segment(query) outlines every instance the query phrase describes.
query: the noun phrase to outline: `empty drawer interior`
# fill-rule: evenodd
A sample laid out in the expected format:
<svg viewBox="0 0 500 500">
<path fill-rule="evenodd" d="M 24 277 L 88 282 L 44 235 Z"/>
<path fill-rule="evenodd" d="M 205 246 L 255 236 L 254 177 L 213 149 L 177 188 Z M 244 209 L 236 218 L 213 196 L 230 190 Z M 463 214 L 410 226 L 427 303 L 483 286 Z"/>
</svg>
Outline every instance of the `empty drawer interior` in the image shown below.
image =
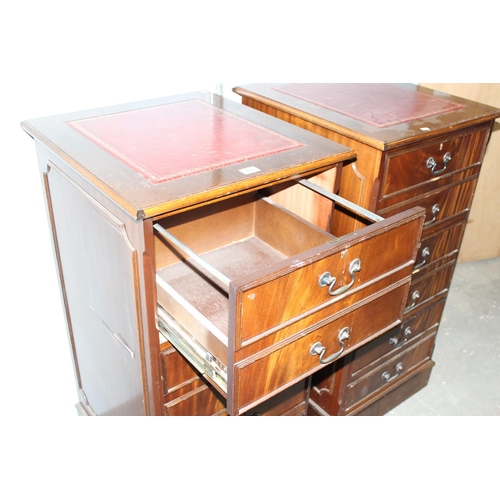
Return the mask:
<svg viewBox="0 0 500 500">
<path fill-rule="evenodd" d="M 269 200 L 252 195 L 233 199 L 167 218 L 156 224 L 156 258 L 158 293 L 158 303 L 187 330 L 204 339 L 209 332 L 227 346 L 229 307 L 229 282 L 245 276 L 251 282 L 253 274 L 268 272 L 274 265 L 316 246 L 332 240 L 332 235 L 316 227 Z"/>
</svg>

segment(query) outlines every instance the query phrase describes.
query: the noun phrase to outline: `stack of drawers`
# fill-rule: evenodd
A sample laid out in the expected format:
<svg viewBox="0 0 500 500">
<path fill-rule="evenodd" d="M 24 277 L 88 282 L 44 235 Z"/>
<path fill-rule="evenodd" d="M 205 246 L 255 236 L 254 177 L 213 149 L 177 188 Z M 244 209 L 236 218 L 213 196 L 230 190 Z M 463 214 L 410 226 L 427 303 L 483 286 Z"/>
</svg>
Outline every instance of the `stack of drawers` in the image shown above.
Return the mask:
<svg viewBox="0 0 500 500">
<path fill-rule="evenodd" d="M 464 232 L 481 166 L 494 121 L 500 114 L 500 110 L 422 88 L 372 85 L 357 86 L 351 93 L 349 87 L 333 84 L 261 84 L 239 87 L 234 90 L 243 97 L 243 103 L 349 146 L 357 152 L 357 163 L 344 169 L 340 193 L 386 218 L 410 207 L 423 207 L 427 214 L 402 325 L 396 327 L 313 376 L 309 407 L 310 415 L 383 415 L 427 384 L 433 365 L 432 356 L 435 340 Z M 384 115 L 390 109 L 393 92 L 396 103 L 392 124 L 374 124 L 373 116 Z M 348 102 L 344 110 L 330 97 L 340 91 Z M 349 223 L 341 216 L 334 220 L 333 228 L 345 230 Z M 372 91 L 383 96 L 367 109 L 367 97 Z M 389 247 L 380 249 L 381 253 L 395 251 Z M 361 220 L 351 230 L 363 227 Z M 356 107 L 356 102 L 363 103 L 364 108 Z"/>
<path fill-rule="evenodd" d="M 225 398 L 204 379 L 202 374 L 198 371 L 167 341 L 163 339 L 160 345 L 163 389 L 164 399 L 164 416 L 228 416 Z M 306 416 L 308 393 L 308 380 L 305 379 L 249 411 L 244 415 L 251 416 Z"/>
<path fill-rule="evenodd" d="M 170 349 L 165 350 L 164 361 L 172 356 L 176 361 L 163 362 L 167 414 L 180 413 L 214 415 L 226 408 L 230 415 L 267 414 L 286 400 L 295 403 L 284 408 L 286 412 L 306 407 L 308 377 L 400 324 L 407 298 L 424 216 L 422 209 L 414 208 L 383 220 L 378 219 L 368 226 L 336 238 L 295 215 L 260 193 L 238 197 L 206 207 L 159 219 L 155 225 L 155 239 L 159 330 L 198 370 L 213 387 L 204 387 L 200 378 Z M 380 254 L 379 249 L 398 245 L 397 251 Z M 189 249 L 193 257 L 187 259 L 178 253 Z M 194 260 L 194 255 L 203 255 L 204 265 Z M 230 285 L 227 293 L 222 281 L 225 277 Z M 276 190 L 282 191 L 282 186 L 274 186 L 269 193 Z M 179 250 L 171 244 L 175 240 Z"/>
<path fill-rule="evenodd" d="M 77 409 L 80 415 L 307 415 L 311 377 L 401 324 L 425 216 L 424 209 L 414 207 L 384 218 L 332 193 L 340 187 L 342 174 L 356 156 L 352 149 L 250 108 L 203 92 L 31 120 L 21 125 L 35 141 L 51 229 L 79 395 Z M 331 227 L 338 213 L 347 222 L 332 234 Z M 366 222 L 356 229 L 359 217 Z"/>
</svg>

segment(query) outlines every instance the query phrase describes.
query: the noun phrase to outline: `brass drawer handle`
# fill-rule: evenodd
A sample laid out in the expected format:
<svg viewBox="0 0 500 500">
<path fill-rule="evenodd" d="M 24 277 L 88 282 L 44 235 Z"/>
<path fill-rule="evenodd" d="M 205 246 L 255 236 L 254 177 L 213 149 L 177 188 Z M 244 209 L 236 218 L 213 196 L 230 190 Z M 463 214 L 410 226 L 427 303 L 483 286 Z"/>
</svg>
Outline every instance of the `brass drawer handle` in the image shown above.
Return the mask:
<svg viewBox="0 0 500 500">
<path fill-rule="evenodd" d="M 327 364 L 331 362 L 340 357 L 343 352 L 345 348 L 344 341 L 350 338 L 350 330 L 347 326 L 339 332 L 338 336 L 338 340 L 341 347 L 340 351 L 331 355 L 329 358 L 323 359 L 326 349 L 320 342 L 317 342 L 311 346 L 310 351 L 310 355 L 319 355 L 319 360 L 321 364 Z"/>
<path fill-rule="evenodd" d="M 403 370 L 403 366 L 402 363 L 398 363 L 395 369 L 395 373 L 391 376 L 392 375 L 388 372 L 384 372 L 381 377 L 387 384 L 395 379 L 396 379 Z"/>
<path fill-rule="evenodd" d="M 408 327 L 404 330 L 403 335 L 403 341 L 406 342 L 411 334 L 412 332 L 410 327 Z M 389 344 L 395 346 L 399 343 L 399 340 L 397 336 L 396 336 L 389 338 Z"/>
<path fill-rule="evenodd" d="M 437 162 L 435 161 L 433 157 L 429 158 L 426 163 L 426 167 L 431 170 L 432 175 L 439 175 L 444 172 L 447 168 L 447 165 L 452 158 L 450 153 L 448 151 L 443 157 L 443 168 L 439 170 L 435 170 L 438 166 Z"/>
<path fill-rule="evenodd" d="M 428 256 L 429 256 L 431 252 L 429 248 L 430 247 L 426 247 L 422 250 L 421 255 L 423 257 L 423 261 L 418 264 L 414 266 L 414 270 L 420 269 L 422 267 L 426 264 L 426 260 Z"/>
<path fill-rule="evenodd" d="M 355 278 L 354 274 L 361 271 L 361 259 L 356 259 L 350 263 L 349 267 L 349 271 L 351 278 L 351 282 L 335 291 L 334 292 L 333 288 L 336 284 L 337 278 L 332 276 L 329 272 L 325 272 L 320 276 L 318 284 L 322 287 L 328 286 L 328 293 L 332 296 L 337 296 L 342 294 L 346 292 L 353 286 L 355 282 Z"/>
<path fill-rule="evenodd" d="M 417 290 L 413 292 L 412 297 L 411 297 L 413 302 L 412 303 L 411 305 L 407 306 L 404 312 L 405 314 L 413 309 L 417 304 L 417 302 L 420 298 L 420 294 L 419 290 Z"/>
<path fill-rule="evenodd" d="M 433 216 L 432 220 L 428 221 L 429 222 L 424 223 L 423 227 L 425 228 L 428 227 L 433 224 L 436 220 L 437 215 L 440 211 L 440 207 L 439 204 L 435 204 L 432 208 L 432 214 Z"/>
</svg>

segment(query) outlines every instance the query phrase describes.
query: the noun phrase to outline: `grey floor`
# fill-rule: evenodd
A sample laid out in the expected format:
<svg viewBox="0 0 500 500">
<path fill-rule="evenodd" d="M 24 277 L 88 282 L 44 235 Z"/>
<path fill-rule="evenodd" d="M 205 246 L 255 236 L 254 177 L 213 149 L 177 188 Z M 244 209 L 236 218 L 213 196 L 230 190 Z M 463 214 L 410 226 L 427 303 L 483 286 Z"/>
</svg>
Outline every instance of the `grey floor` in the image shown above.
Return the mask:
<svg viewBox="0 0 500 500">
<path fill-rule="evenodd" d="M 436 363 L 428 386 L 387 414 L 389 416 L 500 416 L 500 258 L 488 260 L 458 264 L 453 279 L 437 337 L 433 358 Z"/>
</svg>

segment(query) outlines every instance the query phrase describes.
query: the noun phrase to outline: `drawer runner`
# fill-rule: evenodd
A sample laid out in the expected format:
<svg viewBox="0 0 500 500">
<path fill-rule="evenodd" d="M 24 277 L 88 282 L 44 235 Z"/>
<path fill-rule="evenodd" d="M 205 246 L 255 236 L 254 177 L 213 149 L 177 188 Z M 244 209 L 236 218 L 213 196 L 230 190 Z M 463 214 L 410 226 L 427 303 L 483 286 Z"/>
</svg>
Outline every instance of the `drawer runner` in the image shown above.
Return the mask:
<svg viewBox="0 0 500 500">
<path fill-rule="evenodd" d="M 201 257 L 190 248 L 165 229 L 159 224 L 154 224 L 153 227 L 166 239 L 172 243 L 183 251 L 187 254 L 195 261 L 199 264 L 208 272 L 214 276 L 222 282 L 227 287 L 229 287 L 230 279 L 209 263 Z"/>
<path fill-rule="evenodd" d="M 379 222 L 384 220 L 384 218 L 350 201 L 335 194 L 330 192 L 324 188 L 306 179 L 298 180 L 298 183 L 311 190 L 317 193 L 358 214 L 373 222 Z"/>
<path fill-rule="evenodd" d="M 226 397 L 227 391 L 227 367 L 220 363 L 215 356 L 211 353 L 174 320 L 170 315 L 160 304 L 157 304 L 158 312 L 158 326 L 160 331 L 180 353 L 194 365 L 197 370 L 211 380 L 219 390 L 221 390 Z"/>
</svg>

